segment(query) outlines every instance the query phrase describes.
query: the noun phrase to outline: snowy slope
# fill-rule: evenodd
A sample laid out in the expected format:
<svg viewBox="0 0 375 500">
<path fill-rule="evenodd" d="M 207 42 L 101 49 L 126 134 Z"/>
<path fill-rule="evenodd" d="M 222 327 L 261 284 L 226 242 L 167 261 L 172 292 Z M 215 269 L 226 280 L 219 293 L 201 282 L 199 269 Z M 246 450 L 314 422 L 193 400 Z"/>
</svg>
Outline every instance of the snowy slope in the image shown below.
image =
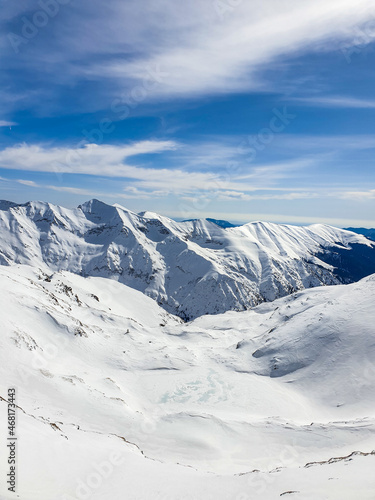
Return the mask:
<svg viewBox="0 0 375 500">
<path fill-rule="evenodd" d="M 101 499 L 164 500 L 229 500 L 276 499 L 283 495 L 298 499 L 372 499 L 374 490 L 375 440 L 375 275 L 356 283 L 302 291 L 271 303 L 264 303 L 249 311 L 202 317 L 185 324 L 138 291 L 111 280 L 100 278 L 85 278 L 64 271 L 52 273 L 46 267 L 37 270 L 27 266 L 0 266 L 0 300 L 2 328 L 0 356 L 1 397 L 5 399 L 7 387 L 17 386 L 19 451 L 19 476 L 18 493 L 23 500 Z M 15 498 L 7 493 L 1 481 L 0 498 Z M 4 471 L 5 447 L 0 447 L 0 461 Z M 6 436 L 5 419 L 1 419 L 1 435 Z M 5 414 L 5 402 L 0 400 L 1 411 Z"/>
<path fill-rule="evenodd" d="M 270 301 L 302 289 L 327 284 L 349 283 L 375 272 L 375 244 L 361 235 L 323 225 L 300 227 L 257 222 L 231 228 L 223 228 L 208 220 L 199 220 L 180 223 L 150 212 L 136 214 L 119 206 L 110 206 L 96 200 L 91 200 L 73 211 L 41 202 L 30 202 L 22 206 L 0 201 L 0 263 L 4 265 L 16 263 L 37 266 L 47 265 L 53 271 L 66 270 L 85 276 L 109 277 L 140 291 L 154 299 L 168 311 L 185 319 L 191 319 L 206 314 L 215 314 L 231 310 L 243 310 L 265 301 Z"/>
<path fill-rule="evenodd" d="M 356 232 L 355 233 L 364 235 L 367 238 L 375 241 L 375 229 L 373 228 L 347 228 L 348 231 Z"/>
</svg>

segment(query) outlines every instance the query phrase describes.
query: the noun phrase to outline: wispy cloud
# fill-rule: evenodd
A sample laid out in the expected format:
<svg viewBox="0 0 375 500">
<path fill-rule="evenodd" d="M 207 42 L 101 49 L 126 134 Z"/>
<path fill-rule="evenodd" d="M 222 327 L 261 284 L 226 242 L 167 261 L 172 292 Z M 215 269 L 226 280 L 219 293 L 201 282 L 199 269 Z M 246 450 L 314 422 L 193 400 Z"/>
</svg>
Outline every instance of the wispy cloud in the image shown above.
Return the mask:
<svg viewBox="0 0 375 500">
<path fill-rule="evenodd" d="M 301 97 L 289 99 L 295 103 L 298 103 L 309 106 L 340 108 L 370 109 L 375 108 L 375 100 L 371 100 L 354 98 L 349 96 L 318 96 L 316 97 Z"/>
<path fill-rule="evenodd" d="M 335 151 L 339 151 L 347 153 L 351 151 L 356 152 L 370 150 L 375 148 L 375 144 L 374 135 L 368 134 L 361 134 L 351 133 L 353 134 L 339 135 L 328 135 L 306 134 L 283 134 L 282 140 L 278 146 L 279 150 L 284 150 L 300 154 L 301 151 L 305 154 L 326 154 Z"/>
<path fill-rule="evenodd" d="M 277 180 L 284 179 L 294 175 L 296 171 L 307 168 L 313 164 L 311 159 L 303 159 L 260 165 L 246 165 L 245 169 L 232 168 L 231 162 L 226 162 L 228 168 L 223 171 L 198 171 L 189 169 L 189 146 L 185 155 L 188 164 L 181 163 L 183 146 L 173 141 L 144 141 L 124 146 L 106 145 L 86 145 L 81 148 L 48 147 L 39 145 L 31 145 L 23 144 L 5 149 L 0 152 L 0 166 L 5 169 L 62 174 L 82 174 L 96 176 L 126 178 L 131 184 L 131 188 L 146 191 L 178 194 L 196 191 L 216 191 L 229 190 L 241 192 L 245 190 L 249 192 L 264 189 L 289 191 L 294 188 L 282 187 L 275 184 Z M 129 158 L 136 160 L 137 156 L 142 154 L 174 152 L 177 148 L 181 167 L 157 168 L 148 168 L 142 165 L 129 164 Z M 140 193 L 129 191 L 124 192 L 130 197 Z M 202 143 L 201 148 L 206 148 Z"/>
<path fill-rule="evenodd" d="M 224 191 L 219 193 L 218 200 L 227 201 L 245 201 L 268 200 L 297 200 L 317 198 L 322 195 L 317 193 L 304 191 L 298 192 L 281 193 L 273 194 L 275 193 L 259 194 L 248 194 L 243 192 L 229 191 Z"/>
<path fill-rule="evenodd" d="M 345 199 L 359 201 L 366 201 L 375 199 L 375 188 L 370 190 L 347 191 L 338 194 L 338 197 Z"/>
<path fill-rule="evenodd" d="M 8 127 L 15 126 L 18 124 L 16 123 L 11 121 L 1 120 L 0 121 L 0 127 Z"/>
<path fill-rule="evenodd" d="M 19 179 L 15 182 L 18 182 L 20 184 L 31 187 L 40 187 L 40 185 L 31 180 L 27 180 Z"/>
<path fill-rule="evenodd" d="M 105 145 L 87 144 L 82 147 L 46 147 L 39 145 L 22 144 L 10 147 L 0 151 L 0 166 L 7 169 L 40 172 L 48 172 L 82 174 L 116 177 L 134 177 L 134 172 L 136 168 L 125 164 L 125 160 L 138 155 L 165 152 L 176 149 L 179 145 L 172 141 L 142 141 L 123 146 Z"/>
<path fill-rule="evenodd" d="M 166 21 L 159 26 L 153 26 L 155 33 L 159 33 L 161 42 L 153 40 L 153 48 L 147 51 L 147 56 L 142 55 L 130 61 L 110 61 L 106 69 L 113 77 L 123 80 L 132 76 L 135 82 L 144 78 L 145 68 L 161 68 L 165 75 L 162 84 L 155 89 L 156 95 L 169 97 L 177 94 L 181 96 L 194 95 L 210 92 L 226 93 L 247 90 L 262 87 L 258 72 L 277 58 L 313 49 L 324 50 L 328 43 L 331 48 L 344 40 L 351 40 L 353 28 L 368 20 L 375 11 L 373 3 L 368 0 L 351 1 L 333 0 L 326 2 L 321 0 L 289 1 L 286 9 L 284 3 L 273 0 L 265 2 L 241 2 L 227 15 L 222 18 L 215 7 L 215 3 L 189 2 L 188 7 L 184 6 L 165 9 Z M 167 17 L 175 17 L 179 10 L 179 21 L 175 29 L 165 31 L 167 25 L 172 26 Z M 166 34 L 170 43 L 166 46 L 162 43 Z"/>
<path fill-rule="evenodd" d="M 148 98 L 194 97 L 211 93 L 227 93 L 269 89 L 261 75 L 263 70 L 296 54 L 339 48 L 345 41 L 346 47 L 356 43 L 355 30 L 375 15 L 375 7 L 372 0 L 306 0 L 234 2 L 193 0 L 186 2 L 144 0 L 140 2 L 115 0 L 109 3 L 94 0 L 66 6 L 56 18 L 27 43 L 35 49 L 18 55 L 25 71 L 43 73 L 45 89 L 39 83 L 37 99 L 42 106 L 52 99 L 41 99 L 43 91 L 59 93 L 64 85 L 77 85 L 83 81 L 100 82 L 89 95 L 91 110 L 103 101 L 108 102 L 108 96 L 136 102 L 148 82 Z M 4 17 L 9 23 L 9 31 L 22 36 L 23 16 L 30 8 L 27 2 L 6 2 Z M 5 36 L 1 41 L 3 58 L 2 67 L 13 69 L 14 65 L 14 51 Z M 35 89 L 25 89 L 30 95 Z"/>
<path fill-rule="evenodd" d="M 77 195 L 90 197 L 94 196 L 105 197 L 112 197 L 116 198 L 127 197 L 124 193 L 118 192 L 120 193 L 110 193 L 103 191 L 93 190 L 80 188 L 72 186 L 57 185 L 45 184 L 37 183 L 33 181 L 21 179 L 14 180 L 10 179 L 0 179 L 12 183 L 12 182 L 34 188 L 45 190 L 49 190 L 67 193 Z M 142 197 L 140 192 L 133 193 L 136 198 Z M 143 197 L 144 199 L 149 197 L 151 193 L 147 193 L 147 196 Z"/>
</svg>

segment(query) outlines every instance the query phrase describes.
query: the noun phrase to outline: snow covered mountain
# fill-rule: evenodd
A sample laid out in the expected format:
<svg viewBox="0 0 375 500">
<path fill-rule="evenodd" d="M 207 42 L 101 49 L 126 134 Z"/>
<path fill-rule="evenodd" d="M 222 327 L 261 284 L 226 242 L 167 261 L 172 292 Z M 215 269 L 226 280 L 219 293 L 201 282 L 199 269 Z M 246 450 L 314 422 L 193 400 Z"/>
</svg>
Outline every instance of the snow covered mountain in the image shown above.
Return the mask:
<svg viewBox="0 0 375 500">
<path fill-rule="evenodd" d="M 180 222 L 149 212 L 137 214 L 116 205 L 110 206 L 96 200 L 92 200 L 72 210 L 37 201 L 19 205 L 9 202 L 0 202 L 0 265 L 27 264 L 34 266 L 46 265 L 53 271 L 65 270 L 85 276 L 109 277 L 144 293 L 155 300 L 166 310 L 186 320 L 206 314 L 215 314 L 231 310 L 243 310 L 265 301 L 270 301 L 302 289 L 324 285 L 353 282 L 375 271 L 375 244 L 361 235 L 323 225 L 302 227 L 256 222 L 237 227 L 223 228 L 207 220 Z"/>
<path fill-rule="evenodd" d="M 356 232 L 355 233 L 364 235 L 365 237 L 374 241 L 375 241 L 375 229 L 361 228 L 347 228 L 348 231 Z"/>
<path fill-rule="evenodd" d="M 42 269 L 15 265 L 0 267 L 0 299 L 2 330 L 0 341 L 0 377 L 3 383 L 0 399 L 1 414 L 6 415 L 6 387 L 17 387 L 18 482 L 17 493 L 23 500 L 127 499 L 132 500 L 274 500 L 283 496 L 302 500 L 373 499 L 375 487 L 373 470 L 375 465 L 375 275 L 354 284 L 315 288 L 299 292 L 244 312 L 230 312 L 215 316 L 204 316 L 189 323 L 169 314 L 142 293 L 109 279 L 82 277 L 65 271 L 52 273 L 45 265 Z M 0 484 L 0 498 L 15 498 L 7 491 L 4 479 Z M 0 448 L 0 462 L 5 471 L 6 445 Z M 6 418 L 0 420 L 0 434 L 6 437 Z"/>
</svg>

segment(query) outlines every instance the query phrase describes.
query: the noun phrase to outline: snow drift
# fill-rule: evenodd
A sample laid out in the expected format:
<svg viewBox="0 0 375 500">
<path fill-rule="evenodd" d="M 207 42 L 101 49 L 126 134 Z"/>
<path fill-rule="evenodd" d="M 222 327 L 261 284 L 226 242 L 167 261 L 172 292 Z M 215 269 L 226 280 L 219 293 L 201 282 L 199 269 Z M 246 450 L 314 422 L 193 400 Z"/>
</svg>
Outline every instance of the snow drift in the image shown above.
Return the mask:
<svg viewBox="0 0 375 500">
<path fill-rule="evenodd" d="M 286 494 L 298 499 L 372 499 L 374 490 L 375 408 L 373 395 L 375 391 L 375 276 L 370 276 L 357 283 L 305 290 L 246 311 L 202 317 L 185 324 L 138 291 L 111 280 L 100 278 L 86 278 L 64 271 L 52 272 L 45 266 L 41 269 L 15 265 L 0 267 L 2 326 L 0 357 L 0 376 L 7 386 L 17 388 L 19 452 L 19 476 L 18 493 L 23 500 L 119 499 L 126 498 L 142 500 L 199 499 L 231 500 L 274 499 Z M 3 480 L 0 487 L 1 498 L 13 498 L 7 494 Z M 0 393 L 2 412 L 6 411 L 6 393 Z M 0 448 L 0 461 L 5 463 L 5 446 Z M 1 419 L 1 433 L 6 436 L 5 419 Z"/>
</svg>

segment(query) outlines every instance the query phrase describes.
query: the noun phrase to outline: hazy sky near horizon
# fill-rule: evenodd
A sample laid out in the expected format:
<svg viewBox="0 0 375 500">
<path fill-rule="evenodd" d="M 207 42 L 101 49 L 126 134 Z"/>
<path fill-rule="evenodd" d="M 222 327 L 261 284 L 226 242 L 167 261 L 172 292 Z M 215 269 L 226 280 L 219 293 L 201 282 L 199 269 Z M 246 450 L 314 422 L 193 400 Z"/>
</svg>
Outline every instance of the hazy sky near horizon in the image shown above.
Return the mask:
<svg viewBox="0 0 375 500">
<path fill-rule="evenodd" d="M 240 223 L 258 219 L 299 224 L 321 222 L 341 226 L 375 226 L 375 6 L 373 0 L 191 0 L 180 4 L 171 0 L 119 0 L 80 2 L 76 0 L 0 0 L 1 13 L 0 62 L 0 198 L 21 202 L 39 199 L 71 207 L 93 197 L 108 203 L 118 203 L 134 211 L 152 210 L 174 218 L 216 217 Z"/>
</svg>

